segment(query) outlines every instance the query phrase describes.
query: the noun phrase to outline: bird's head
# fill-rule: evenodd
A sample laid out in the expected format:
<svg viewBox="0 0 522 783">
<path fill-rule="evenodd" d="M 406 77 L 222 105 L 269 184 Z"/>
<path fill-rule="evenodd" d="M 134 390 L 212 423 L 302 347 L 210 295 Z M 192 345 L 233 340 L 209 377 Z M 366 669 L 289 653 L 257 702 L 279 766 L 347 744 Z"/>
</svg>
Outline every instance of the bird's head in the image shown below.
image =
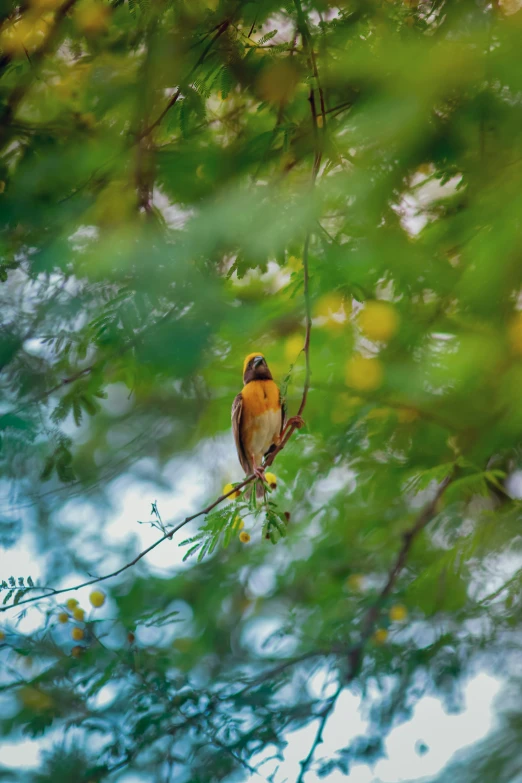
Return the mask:
<svg viewBox="0 0 522 783">
<path fill-rule="evenodd" d="M 243 378 L 244 384 L 246 384 L 253 380 L 271 380 L 272 376 L 262 353 L 256 352 L 248 355 L 245 359 L 243 367 Z"/>
</svg>

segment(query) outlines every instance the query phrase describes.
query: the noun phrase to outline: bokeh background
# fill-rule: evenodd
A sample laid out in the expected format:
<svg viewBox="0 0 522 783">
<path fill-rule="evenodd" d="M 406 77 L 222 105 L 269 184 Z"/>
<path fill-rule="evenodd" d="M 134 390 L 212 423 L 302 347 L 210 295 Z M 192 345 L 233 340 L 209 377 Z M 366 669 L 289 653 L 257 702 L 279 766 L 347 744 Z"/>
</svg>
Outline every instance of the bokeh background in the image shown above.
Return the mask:
<svg viewBox="0 0 522 783">
<path fill-rule="evenodd" d="M 515 783 L 522 779 L 520 688 L 521 602 L 522 387 L 522 13 L 516 0 L 295 0 L 285 3 L 268 0 L 32 0 L 18 4 L 0 2 L 0 647 L 0 780 L 37 783 L 271 781 L 385 781 L 431 779 L 487 783 Z M 242 385 L 243 357 L 261 350 L 295 415 L 311 372 L 302 429 L 294 433 L 271 467 L 276 485 L 261 505 L 230 497 L 116 576 L 85 588 L 53 594 L 122 568 L 184 518 L 218 499 L 224 486 L 243 480 L 230 429 L 230 405 Z M 312 319 L 309 352 L 304 346 L 307 315 Z"/>
</svg>

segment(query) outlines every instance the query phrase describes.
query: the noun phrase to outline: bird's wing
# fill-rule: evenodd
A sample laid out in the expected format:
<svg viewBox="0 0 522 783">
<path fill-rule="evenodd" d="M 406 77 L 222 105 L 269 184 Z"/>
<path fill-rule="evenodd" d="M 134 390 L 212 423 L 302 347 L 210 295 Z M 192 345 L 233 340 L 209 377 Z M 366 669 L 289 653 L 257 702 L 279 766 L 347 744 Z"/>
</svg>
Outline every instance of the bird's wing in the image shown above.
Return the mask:
<svg viewBox="0 0 522 783">
<path fill-rule="evenodd" d="M 280 435 L 282 435 L 284 429 L 286 418 L 286 406 L 285 401 L 280 392 L 279 399 L 279 400 L 281 408 L 281 424 Z"/>
<path fill-rule="evenodd" d="M 250 474 L 252 472 L 252 468 L 244 447 L 241 436 L 241 418 L 243 403 L 242 393 L 239 393 L 235 398 L 233 402 L 231 414 L 232 428 L 236 445 L 239 461 L 246 475 Z"/>
</svg>

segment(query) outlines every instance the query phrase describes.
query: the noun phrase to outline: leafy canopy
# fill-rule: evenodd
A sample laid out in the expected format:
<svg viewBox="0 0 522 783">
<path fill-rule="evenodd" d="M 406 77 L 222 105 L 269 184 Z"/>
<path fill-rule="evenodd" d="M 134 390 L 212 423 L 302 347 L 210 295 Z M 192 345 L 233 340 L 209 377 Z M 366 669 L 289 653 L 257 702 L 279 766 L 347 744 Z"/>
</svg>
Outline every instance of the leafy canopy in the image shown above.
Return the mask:
<svg viewBox="0 0 522 783">
<path fill-rule="evenodd" d="M 212 781 L 248 779 L 256 768 L 276 782 L 289 731 L 313 724 L 316 741 L 303 751 L 298 783 L 380 758 L 389 728 L 406 719 L 422 694 L 437 693 L 451 710 L 460 708 L 459 684 L 480 665 L 513 677 L 520 643 L 520 512 L 522 341 L 520 215 L 522 211 L 521 13 L 515 0 L 338 0 L 257 0 L 126 0 L 3 0 L 0 6 L 0 469 L 3 497 L 0 520 L 2 556 L 1 729 L 4 738 L 53 736 L 55 743 L 30 781 L 113 780 L 131 770 L 149 780 Z M 273 464 L 277 484 L 257 506 L 243 485 L 239 499 L 216 500 L 224 483 L 243 484 L 230 433 L 230 405 L 240 387 L 243 356 L 262 349 L 294 415 L 302 404 L 306 427 L 293 433 Z M 369 731 L 327 756 L 321 752 L 321 736 L 349 688 L 361 695 Z M 147 511 L 138 507 L 118 540 L 109 530 L 123 499 L 131 489 L 146 503 L 162 491 L 195 498 L 190 523 L 181 512 L 167 521 L 154 500 L 149 528 L 138 527 Z M 493 737 L 493 750 L 476 756 L 488 779 L 507 782 L 520 760 L 519 704 L 506 719 L 512 743 Z M 170 553 L 169 569 L 152 569 L 145 547 Z M 31 545 L 38 557 L 13 574 L 11 562 Z M 95 581 L 90 591 L 52 592 Z M 467 780 L 465 760 L 454 772 Z M 332 686 L 320 691 L 315 673 Z"/>
</svg>

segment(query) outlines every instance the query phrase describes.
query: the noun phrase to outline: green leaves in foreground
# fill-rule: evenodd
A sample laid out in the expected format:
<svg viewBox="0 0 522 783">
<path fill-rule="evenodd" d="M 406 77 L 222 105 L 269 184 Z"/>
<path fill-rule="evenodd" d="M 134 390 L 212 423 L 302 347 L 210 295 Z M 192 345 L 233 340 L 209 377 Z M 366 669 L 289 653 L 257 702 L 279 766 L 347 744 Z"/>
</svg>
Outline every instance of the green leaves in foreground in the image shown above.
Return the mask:
<svg viewBox="0 0 522 783">
<path fill-rule="evenodd" d="M 225 550 L 235 536 L 241 538 L 241 533 L 253 530 L 261 524 L 261 538 L 270 540 L 274 544 L 287 535 L 288 512 L 281 512 L 275 503 L 267 499 L 258 508 L 252 498 L 256 492 L 252 492 L 251 498 L 248 503 L 234 502 L 217 511 L 212 512 L 206 516 L 204 524 L 196 535 L 181 542 L 180 546 L 190 546 L 183 556 L 183 562 L 197 553 L 197 562 L 203 561 L 205 556 L 210 555 L 215 551 L 219 544 Z M 249 541 L 251 532 L 247 532 Z"/>
</svg>

